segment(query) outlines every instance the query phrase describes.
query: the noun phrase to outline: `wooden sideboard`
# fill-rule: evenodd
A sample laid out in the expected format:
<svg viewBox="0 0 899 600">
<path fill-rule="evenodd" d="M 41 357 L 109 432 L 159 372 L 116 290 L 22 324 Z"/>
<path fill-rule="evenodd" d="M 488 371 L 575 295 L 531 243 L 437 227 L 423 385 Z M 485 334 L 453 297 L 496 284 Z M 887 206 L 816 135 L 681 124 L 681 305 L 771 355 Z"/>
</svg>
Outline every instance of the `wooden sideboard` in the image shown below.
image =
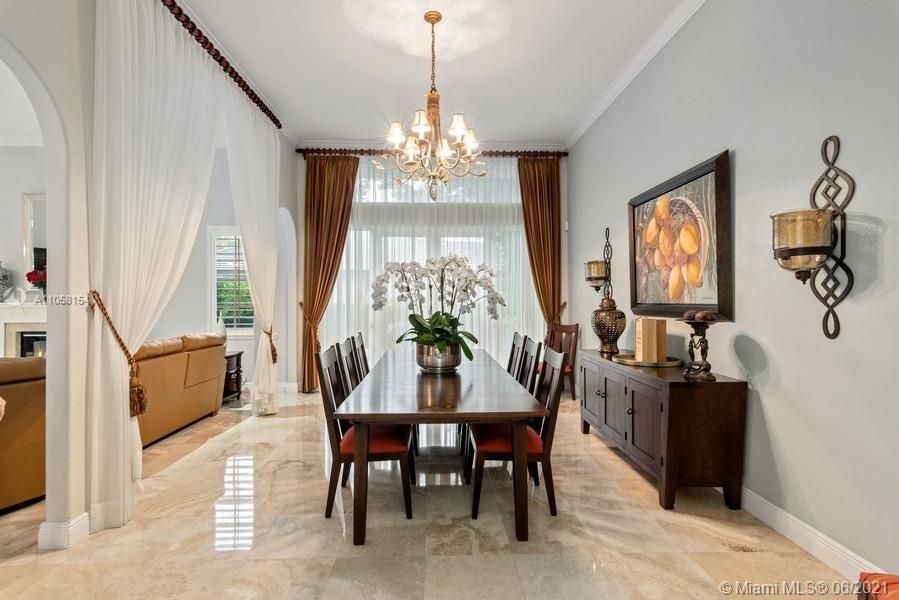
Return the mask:
<svg viewBox="0 0 899 600">
<path fill-rule="evenodd" d="M 741 502 L 746 414 L 746 382 L 718 375 L 716 382 L 689 382 L 684 380 L 681 368 L 649 368 L 624 366 L 601 357 L 597 351 L 586 350 L 579 353 L 578 378 L 578 393 L 580 397 L 583 433 L 587 434 L 592 426 L 659 482 L 659 504 L 666 509 L 673 509 L 677 487 L 716 486 L 723 487 L 725 504 L 730 508 L 739 510 Z"/>
</svg>

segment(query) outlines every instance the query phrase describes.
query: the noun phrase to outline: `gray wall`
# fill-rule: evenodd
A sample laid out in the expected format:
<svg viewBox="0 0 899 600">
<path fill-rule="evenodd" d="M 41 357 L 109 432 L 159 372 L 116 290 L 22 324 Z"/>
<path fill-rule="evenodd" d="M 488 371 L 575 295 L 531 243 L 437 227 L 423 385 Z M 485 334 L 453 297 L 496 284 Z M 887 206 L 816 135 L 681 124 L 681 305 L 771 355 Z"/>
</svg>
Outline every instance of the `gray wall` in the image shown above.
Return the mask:
<svg viewBox="0 0 899 600">
<path fill-rule="evenodd" d="M 14 286 L 25 288 L 24 275 L 29 269 L 24 269 L 23 238 L 24 227 L 23 220 L 23 193 L 46 193 L 46 160 L 44 147 L 0 147 L 0 262 L 13 273 Z"/>
<path fill-rule="evenodd" d="M 629 307 L 626 205 L 630 198 L 727 148 L 732 152 L 732 190 L 734 203 L 736 322 L 716 325 L 710 332 L 711 360 L 717 372 L 748 379 L 751 385 L 745 486 L 882 568 L 899 570 L 899 523 L 895 510 L 899 484 L 899 380 L 899 307 L 897 249 L 899 170 L 899 75 L 899 1 L 849 2 L 838 0 L 716 0 L 707 2 L 572 148 L 569 159 L 570 261 L 574 265 L 601 255 L 600 230 L 610 225 L 615 249 L 614 284 L 620 307 Z M 839 310 L 843 328 L 838 340 L 828 341 L 821 332 L 822 305 L 789 273 L 778 268 L 771 256 L 770 212 L 807 206 L 810 187 L 824 168 L 818 151 L 822 140 L 831 133 L 841 136 L 842 148 L 838 163 L 856 179 L 856 196 L 850 208 L 849 262 L 856 274 L 855 289 Z M 569 278 L 573 318 L 586 325 L 597 298 L 576 267 Z M 682 325 L 669 320 L 669 329 L 683 337 L 688 331 Z M 584 345 L 596 348 L 596 337 L 586 328 Z M 630 315 L 625 347 L 633 345 L 632 319 Z"/>
</svg>

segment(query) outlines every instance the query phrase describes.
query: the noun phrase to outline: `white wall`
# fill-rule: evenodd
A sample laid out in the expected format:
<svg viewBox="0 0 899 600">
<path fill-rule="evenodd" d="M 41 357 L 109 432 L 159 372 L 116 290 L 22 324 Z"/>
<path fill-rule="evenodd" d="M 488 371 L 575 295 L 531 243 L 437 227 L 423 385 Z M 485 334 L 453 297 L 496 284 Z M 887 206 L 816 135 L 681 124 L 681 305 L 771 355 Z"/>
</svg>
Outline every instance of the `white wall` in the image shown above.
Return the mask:
<svg viewBox="0 0 899 600">
<path fill-rule="evenodd" d="M 23 220 L 23 193 L 46 193 L 46 159 L 43 147 L 0 147 L 0 203 L 0 259 L 4 267 L 12 271 L 14 286 L 25 288 L 24 274 L 29 270 L 24 268 L 23 240 L 24 225 Z"/>
<path fill-rule="evenodd" d="M 0 0 L 0 57 L 19 78 L 35 107 L 46 146 L 48 165 L 47 182 L 50 246 L 48 250 L 49 271 L 57 274 L 49 280 L 49 293 L 86 295 L 88 291 L 86 203 L 88 169 L 90 164 L 93 99 L 94 0 Z M 86 532 L 84 482 L 84 411 L 87 311 L 52 305 L 48 310 L 49 341 L 47 391 L 47 494 L 45 531 L 58 532 L 58 536 L 42 545 L 67 545 Z"/>
<path fill-rule="evenodd" d="M 896 59 L 899 55 L 899 3 L 828 0 L 718 0 L 707 2 L 576 144 L 569 159 L 570 258 L 572 266 L 601 254 L 601 229 L 610 225 L 615 249 L 614 285 L 620 308 L 628 308 L 627 200 L 727 148 L 732 152 L 732 189 L 734 206 L 736 322 L 716 325 L 709 333 L 714 371 L 750 380 L 745 486 L 883 569 L 899 570 L 899 523 L 895 510 L 899 484 L 897 424 L 899 420 L 899 305 L 897 252 L 899 168 Z M 843 328 L 838 340 L 828 341 L 821 331 L 822 307 L 802 285 L 772 261 L 770 212 L 807 206 L 809 190 L 824 168 L 819 151 L 822 140 L 831 133 L 841 136 L 842 150 L 837 164 L 854 176 L 858 188 L 850 210 L 848 262 L 855 272 L 855 289 L 838 311 Z M 586 324 L 597 298 L 574 267 L 570 279 L 574 317 Z M 669 320 L 669 328 L 684 336 L 688 330 Z M 595 348 L 597 339 L 587 329 L 586 344 Z"/>
</svg>

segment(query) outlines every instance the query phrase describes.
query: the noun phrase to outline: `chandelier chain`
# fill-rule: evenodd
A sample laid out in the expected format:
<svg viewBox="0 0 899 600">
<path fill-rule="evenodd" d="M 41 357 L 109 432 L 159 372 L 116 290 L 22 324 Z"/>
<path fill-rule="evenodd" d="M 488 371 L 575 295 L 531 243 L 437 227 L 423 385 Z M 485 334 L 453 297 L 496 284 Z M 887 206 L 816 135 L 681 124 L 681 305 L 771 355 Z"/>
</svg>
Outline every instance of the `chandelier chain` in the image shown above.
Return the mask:
<svg viewBox="0 0 899 600">
<path fill-rule="evenodd" d="M 431 91 L 433 92 L 437 91 L 436 84 L 436 45 L 435 24 L 431 22 Z"/>
</svg>

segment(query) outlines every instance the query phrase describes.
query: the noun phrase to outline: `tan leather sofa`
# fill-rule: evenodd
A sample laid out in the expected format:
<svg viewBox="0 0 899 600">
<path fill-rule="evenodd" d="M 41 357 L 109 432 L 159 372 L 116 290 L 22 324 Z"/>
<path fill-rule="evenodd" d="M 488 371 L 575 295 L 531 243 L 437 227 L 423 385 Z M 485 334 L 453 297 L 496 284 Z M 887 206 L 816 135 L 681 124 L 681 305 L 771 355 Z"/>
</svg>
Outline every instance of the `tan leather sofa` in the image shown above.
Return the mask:
<svg viewBox="0 0 899 600">
<path fill-rule="evenodd" d="M 225 337 L 212 334 L 196 334 L 145 343 L 134 356 L 138 362 L 138 375 L 148 395 L 149 403 L 146 413 L 138 418 L 142 442 L 146 446 L 200 419 L 217 413 L 221 406 L 226 369 L 225 352 Z"/>
<path fill-rule="evenodd" d="M 0 510 L 43 496 L 45 483 L 45 358 L 2 358 L 0 362 L 0 396 L 6 401 L 5 414 L 0 423 Z"/>
</svg>

